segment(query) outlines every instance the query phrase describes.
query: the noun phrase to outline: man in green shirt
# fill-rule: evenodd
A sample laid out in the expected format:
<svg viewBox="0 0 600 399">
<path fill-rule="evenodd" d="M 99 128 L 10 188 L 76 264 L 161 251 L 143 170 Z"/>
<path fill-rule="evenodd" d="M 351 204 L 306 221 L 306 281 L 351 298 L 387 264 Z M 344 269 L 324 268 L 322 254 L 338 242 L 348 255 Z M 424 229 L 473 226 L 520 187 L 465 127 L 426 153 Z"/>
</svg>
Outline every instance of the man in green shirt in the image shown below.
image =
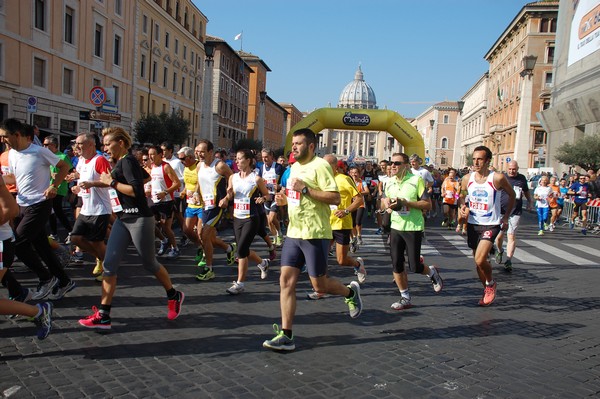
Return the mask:
<svg viewBox="0 0 600 399">
<path fill-rule="evenodd" d="M 420 176 L 411 173 L 409 158 L 406 154 L 397 153 L 392 155 L 391 167 L 392 174 L 385 186 L 385 197 L 381 199 L 382 206 L 391 212 L 391 231 L 390 235 L 391 253 L 394 280 L 400 291 L 401 296 L 400 300 L 392 304 L 391 309 L 402 310 L 412 307 L 408 286 L 408 281 L 404 253 L 408 254 L 408 265 L 411 272 L 418 273 L 428 276 L 436 293 L 440 293 L 444 285 L 436 267 L 424 265 L 424 258 L 420 254 L 425 222 L 422 212 L 431 210 L 431 201 L 423 180 Z"/>
<path fill-rule="evenodd" d="M 73 226 L 65 214 L 63 208 L 63 201 L 68 192 L 68 182 L 64 180 L 58 187 L 56 196 L 53 199 L 53 207 L 54 213 L 50 215 L 49 221 L 52 238 L 58 241 L 57 230 L 57 218 L 70 235 Z M 43 146 L 47 148 L 58 157 L 66 163 L 68 164 L 69 172 L 73 169 L 72 163 L 68 156 L 59 150 L 57 137 L 53 135 L 48 135 L 43 140 Z M 54 184 L 54 178 L 58 171 L 57 166 L 50 166 L 51 184 Z"/>
<path fill-rule="evenodd" d="M 306 263 L 307 271 L 315 292 L 344 296 L 351 318 L 357 318 L 362 310 L 359 282 L 353 281 L 348 287 L 336 280 L 327 276 L 327 259 L 329 242 L 332 238 L 332 229 L 330 223 L 330 205 L 340 205 L 340 196 L 331 167 L 326 161 L 315 155 L 316 135 L 309 129 L 299 129 L 293 133 L 292 152 L 297 162 L 291 168 L 290 175 L 285 188 L 285 195 L 288 204 L 289 224 L 281 255 L 280 295 L 280 305 L 282 316 L 282 328 L 275 324 L 276 337 L 263 341 L 263 346 L 273 350 L 290 351 L 295 349 L 292 327 L 296 306 L 296 285 L 302 268 Z M 283 203 L 282 193 L 276 195 L 277 204 Z"/>
</svg>

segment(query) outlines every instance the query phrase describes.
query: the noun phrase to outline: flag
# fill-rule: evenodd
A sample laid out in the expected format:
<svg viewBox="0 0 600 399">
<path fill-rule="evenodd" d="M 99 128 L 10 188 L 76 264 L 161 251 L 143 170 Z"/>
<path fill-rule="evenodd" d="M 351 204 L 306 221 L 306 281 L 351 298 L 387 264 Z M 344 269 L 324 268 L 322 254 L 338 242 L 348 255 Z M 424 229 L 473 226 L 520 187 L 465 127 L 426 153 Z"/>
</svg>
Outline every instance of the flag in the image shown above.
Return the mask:
<svg viewBox="0 0 600 399">
<path fill-rule="evenodd" d="M 238 33 L 240 34 L 237 34 L 234 38 L 235 41 L 239 40 L 240 38 L 241 40 L 242 34 L 243 33 Z"/>
</svg>

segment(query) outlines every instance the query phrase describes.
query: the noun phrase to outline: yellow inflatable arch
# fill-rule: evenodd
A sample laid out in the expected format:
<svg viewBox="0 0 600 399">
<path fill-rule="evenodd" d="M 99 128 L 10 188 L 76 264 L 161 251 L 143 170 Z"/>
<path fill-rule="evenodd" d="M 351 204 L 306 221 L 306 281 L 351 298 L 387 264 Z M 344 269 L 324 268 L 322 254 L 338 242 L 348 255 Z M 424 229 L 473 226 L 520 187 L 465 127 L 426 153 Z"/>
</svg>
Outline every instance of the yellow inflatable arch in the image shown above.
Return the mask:
<svg viewBox="0 0 600 399">
<path fill-rule="evenodd" d="M 292 127 L 286 138 L 285 151 L 287 153 L 291 150 L 292 134 L 295 131 L 302 128 L 308 128 L 316 133 L 326 129 L 362 130 L 375 131 L 386 131 L 392 135 L 404 148 L 403 152 L 409 155 L 417 154 L 423 159 L 425 158 L 424 143 L 423 139 L 420 133 L 401 116 L 396 112 L 387 110 L 367 109 L 325 108 L 321 108 L 314 111 L 304 118 L 298 123 Z"/>
</svg>

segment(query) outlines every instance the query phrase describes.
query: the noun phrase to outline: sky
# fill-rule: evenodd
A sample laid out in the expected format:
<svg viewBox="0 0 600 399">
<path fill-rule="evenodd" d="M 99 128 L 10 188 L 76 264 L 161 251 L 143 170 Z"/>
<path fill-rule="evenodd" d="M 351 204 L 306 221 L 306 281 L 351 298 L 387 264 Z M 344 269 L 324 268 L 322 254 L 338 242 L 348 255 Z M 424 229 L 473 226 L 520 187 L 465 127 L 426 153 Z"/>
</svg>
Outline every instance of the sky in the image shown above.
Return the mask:
<svg viewBox="0 0 600 399">
<path fill-rule="evenodd" d="M 528 1 L 522 0 L 305 0 L 298 1 L 279 0 L 193 0 L 194 4 L 208 17 L 207 34 L 225 39 L 235 50 L 242 49 L 260 57 L 271 69 L 267 76 L 267 93 L 276 102 L 292 103 L 302 112 L 310 112 L 321 107 L 336 106 L 343 88 L 354 79 L 355 72 L 360 64 L 365 82 L 373 88 L 379 109 L 386 108 L 397 112 L 406 118 L 415 117 L 437 102 L 459 100 L 489 68 L 484 56 Z M 242 39 L 235 41 L 233 37 L 242 32 Z"/>
</svg>

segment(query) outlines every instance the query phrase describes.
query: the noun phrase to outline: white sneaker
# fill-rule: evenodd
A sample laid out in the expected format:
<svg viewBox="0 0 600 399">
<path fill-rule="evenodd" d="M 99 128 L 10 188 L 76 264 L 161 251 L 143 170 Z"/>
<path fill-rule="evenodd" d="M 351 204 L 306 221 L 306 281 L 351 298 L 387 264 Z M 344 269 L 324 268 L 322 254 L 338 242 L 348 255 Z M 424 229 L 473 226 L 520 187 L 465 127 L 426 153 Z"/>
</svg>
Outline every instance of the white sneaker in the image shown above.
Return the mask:
<svg viewBox="0 0 600 399">
<path fill-rule="evenodd" d="M 361 257 L 357 257 L 356 259 L 359 264 L 359 268 L 355 268 L 355 273 L 357 277 L 359 283 L 362 284 L 366 281 L 366 278 L 367 272 L 364 265 L 364 261 Z"/>
<path fill-rule="evenodd" d="M 166 258 L 171 259 L 175 259 L 179 257 L 180 256 L 180 252 L 179 249 L 171 248 L 168 253 L 167 252 Z"/>
<path fill-rule="evenodd" d="M 241 293 L 244 291 L 244 287 L 243 283 L 241 284 L 236 281 L 234 281 L 231 287 L 226 290 L 226 292 L 232 295 L 236 295 Z"/>
<path fill-rule="evenodd" d="M 431 281 L 434 292 L 438 293 L 442 291 L 443 287 L 443 281 L 438 271 L 436 266 L 429 266 L 432 271 L 433 269 L 433 274 L 431 278 Z"/>
<path fill-rule="evenodd" d="M 257 265 L 261 272 L 261 279 L 266 279 L 268 275 L 268 270 L 270 265 L 270 261 L 267 259 L 263 259 L 264 265 L 262 263 Z"/>
<path fill-rule="evenodd" d="M 32 294 L 31 299 L 36 301 L 43 299 L 51 293 L 55 285 L 58 284 L 58 279 L 55 277 L 50 278 L 52 279 L 42 282 L 41 280 L 39 283 L 36 291 Z"/>
</svg>

